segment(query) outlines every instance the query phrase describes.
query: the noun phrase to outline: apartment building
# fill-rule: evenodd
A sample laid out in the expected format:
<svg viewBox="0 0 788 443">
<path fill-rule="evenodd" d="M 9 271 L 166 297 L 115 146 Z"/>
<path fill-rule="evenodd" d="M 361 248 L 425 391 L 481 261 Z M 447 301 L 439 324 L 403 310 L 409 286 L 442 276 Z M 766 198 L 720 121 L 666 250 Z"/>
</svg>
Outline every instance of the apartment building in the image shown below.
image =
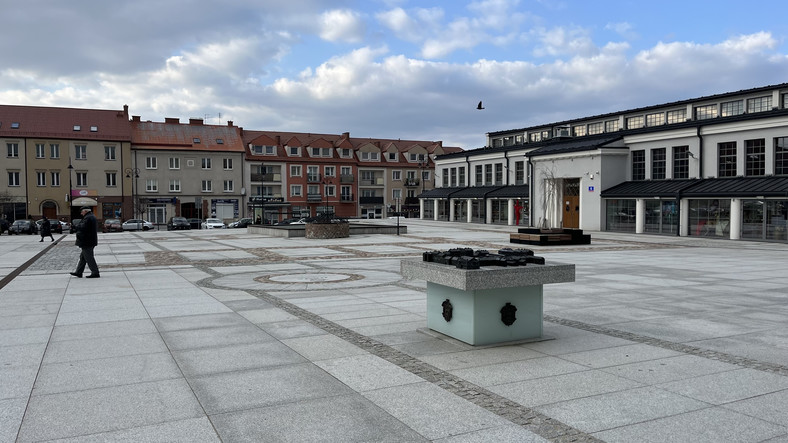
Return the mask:
<svg viewBox="0 0 788 443">
<path fill-rule="evenodd" d="M 488 147 L 437 157 L 436 174 L 448 175 L 450 179 L 438 182 L 446 189 L 422 196 L 422 204 L 434 207 L 433 218 L 457 221 L 515 224 L 514 207 L 520 205 L 527 225 L 735 239 L 787 242 L 786 223 L 788 216 L 788 83 L 731 92 L 519 129 L 487 133 Z M 495 201 L 499 212 L 506 206 L 509 217 L 496 216 Z M 472 173 L 459 180 L 461 168 Z"/>
<path fill-rule="evenodd" d="M 125 198 L 132 182 L 124 179 L 123 170 L 131 165 L 130 156 L 131 133 L 128 123 L 128 107 L 121 110 L 106 110 L 0 105 L 0 145 L 5 148 L 5 157 L 2 163 L 4 186 L 0 186 L 0 210 L 3 216 L 10 220 L 25 218 L 37 219 L 46 216 L 51 219 L 69 220 L 78 216 L 80 207 L 89 206 L 99 218 L 119 217 L 127 212 L 130 204 Z"/>
</svg>

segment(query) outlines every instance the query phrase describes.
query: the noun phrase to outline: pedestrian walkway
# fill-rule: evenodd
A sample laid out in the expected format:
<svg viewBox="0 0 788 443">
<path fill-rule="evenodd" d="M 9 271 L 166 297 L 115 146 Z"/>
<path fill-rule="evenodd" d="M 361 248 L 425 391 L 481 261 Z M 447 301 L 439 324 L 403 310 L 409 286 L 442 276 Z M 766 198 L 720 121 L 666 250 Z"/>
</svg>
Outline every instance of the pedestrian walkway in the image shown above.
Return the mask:
<svg viewBox="0 0 788 443">
<path fill-rule="evenodd" d="M 51 244 L 28 236 L 0 236 L 0 442 L 67 441 L 175 441 L 190 442 L 239 441 L 542 442 L 547 441 L 670 442 L 788 442 L 788 291 L 786 287 L 788 245 L 780 244 L 591 232 L 592 245 L 530 248 L 548 261 L 576 264 L 576 282 L 544 286 L 546 341 L 476 348 L 426 329 L 425 282 L 405 280 L 398 274 L 401 259 L 420 259 L 423 251 L 459 247 L 494 250 L 508 246 L 509 226 L 407 220 L 408 235 L 363 235 L 334 240 L 265 237 L 234 229 L 100 234 L 96 255 L 102 278 L 92 280 L 70 277 L 79 253 L 70 234 Z"/>
</svg>

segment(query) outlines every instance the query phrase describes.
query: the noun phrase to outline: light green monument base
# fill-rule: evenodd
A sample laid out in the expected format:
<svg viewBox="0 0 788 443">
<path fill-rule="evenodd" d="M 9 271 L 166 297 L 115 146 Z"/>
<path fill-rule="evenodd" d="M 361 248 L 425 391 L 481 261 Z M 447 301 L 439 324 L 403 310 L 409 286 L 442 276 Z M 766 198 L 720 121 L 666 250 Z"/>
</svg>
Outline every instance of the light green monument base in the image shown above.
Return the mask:
<svg viewBox="0 0 788 443">
<path fill-rule="evenodd" d="M 427 281 L 427 326 L 431 329 L 472 345 L 481 345 L 537 338 L 541 338 L 543 331 L 543 296 L 542 285 L 519 287 L 472 290 L 460 290 Z M 508 326 L 502 321 L 501 309 L 508 303 L 516 307 L 514 323 Z M 447 299 L 452 304 L 452 315 L 450 320 L 446 321 L 442 314 L 444 310 L 443 304 Z"/>
</svg>

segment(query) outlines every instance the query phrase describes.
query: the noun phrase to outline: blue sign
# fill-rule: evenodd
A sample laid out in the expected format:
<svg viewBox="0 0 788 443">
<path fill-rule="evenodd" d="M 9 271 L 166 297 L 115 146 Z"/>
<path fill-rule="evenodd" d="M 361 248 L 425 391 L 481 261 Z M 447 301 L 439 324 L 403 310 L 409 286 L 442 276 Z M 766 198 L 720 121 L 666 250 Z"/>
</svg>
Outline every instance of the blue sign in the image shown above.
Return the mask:
<svg viewBox="0 0 788 443">
<path fill-rule="evenodd" d="M 594 186 L 589 186 L 588 189 L 589 192 L 594 192 Z"/>
</svg>

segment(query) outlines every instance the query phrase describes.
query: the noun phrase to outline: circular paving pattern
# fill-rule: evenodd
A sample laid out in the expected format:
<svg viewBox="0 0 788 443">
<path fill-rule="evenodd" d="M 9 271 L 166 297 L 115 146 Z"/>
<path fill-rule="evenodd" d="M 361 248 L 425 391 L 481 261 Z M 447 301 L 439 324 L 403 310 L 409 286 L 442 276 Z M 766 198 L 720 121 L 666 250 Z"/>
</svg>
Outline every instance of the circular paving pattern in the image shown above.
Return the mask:
<svg viewBox="0 0 788 443">
<path fill-rule="evenodd" d="M 334 269 L 295 269 L 291 271 L 278 269 L 267 272 L 255 272 L 225 275 L 212 280 L 212 284 L 217 286 L 235 289 L 246 289 L 272 291 L 335 290 L 339 288 L 343 289 L 369 287 L 396 283 L 402 280 L 402 276 L 397 272 L 392 272 L 377 270 L 353 269 L 352 273 L 344 272 Z"/>
</svg>

